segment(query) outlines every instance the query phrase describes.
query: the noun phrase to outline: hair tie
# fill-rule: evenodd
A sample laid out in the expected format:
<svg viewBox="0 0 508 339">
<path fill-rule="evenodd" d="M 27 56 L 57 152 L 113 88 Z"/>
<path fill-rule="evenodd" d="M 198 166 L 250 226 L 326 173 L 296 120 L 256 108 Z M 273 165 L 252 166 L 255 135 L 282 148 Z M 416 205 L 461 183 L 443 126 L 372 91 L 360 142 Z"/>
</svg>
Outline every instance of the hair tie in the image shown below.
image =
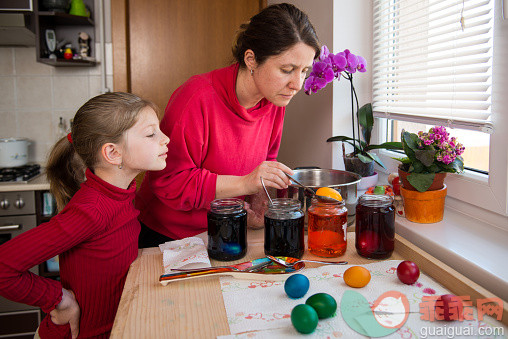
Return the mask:
<svg viewBox="0 0 508 339">
<path fill-rule="evenodd" d="M 68 141 L 72 144 L 73 144 L 73 142 L 72 138 L 71 133 L 68 133 L 67 136 Z"/>
</svg>

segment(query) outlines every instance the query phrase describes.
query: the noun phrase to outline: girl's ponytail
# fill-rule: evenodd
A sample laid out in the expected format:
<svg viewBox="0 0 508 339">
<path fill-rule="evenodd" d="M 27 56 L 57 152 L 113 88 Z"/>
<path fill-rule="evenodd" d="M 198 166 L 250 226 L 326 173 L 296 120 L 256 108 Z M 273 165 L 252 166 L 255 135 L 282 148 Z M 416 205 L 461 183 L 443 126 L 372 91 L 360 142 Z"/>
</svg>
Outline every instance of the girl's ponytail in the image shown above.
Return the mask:
<svg viewBox="0 0 508 339">
<path fill-rule="evenodd" d="M 50 191 L 55 198 L 58 211 L 62 210 L 72 197 L 79 189 L 81 184 L 85 179 L 85 171 L 86 167 L 81 159 L 76 153 L 73 146 L 67 137 L 63 137 L 54 145 L 49 156 L 46 172 L 48 180 L 50 183 Z"/>
</svg>

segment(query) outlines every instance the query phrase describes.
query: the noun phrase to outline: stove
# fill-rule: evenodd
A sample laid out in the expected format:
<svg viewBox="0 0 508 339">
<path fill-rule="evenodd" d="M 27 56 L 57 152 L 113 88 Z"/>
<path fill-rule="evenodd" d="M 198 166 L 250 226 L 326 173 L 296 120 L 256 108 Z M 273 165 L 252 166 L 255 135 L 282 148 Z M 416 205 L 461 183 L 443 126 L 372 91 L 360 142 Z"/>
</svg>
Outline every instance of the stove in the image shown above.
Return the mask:
<svg viewBox="0 0 508 339">
<path fill-rule="evenodd" d="M 37 177 L 41 175 L 41 166 L 37 164 L 28 164 L 23 166 L 10 168 L 0 168 L 0 184 L 26 184 Z"/>
</svg>

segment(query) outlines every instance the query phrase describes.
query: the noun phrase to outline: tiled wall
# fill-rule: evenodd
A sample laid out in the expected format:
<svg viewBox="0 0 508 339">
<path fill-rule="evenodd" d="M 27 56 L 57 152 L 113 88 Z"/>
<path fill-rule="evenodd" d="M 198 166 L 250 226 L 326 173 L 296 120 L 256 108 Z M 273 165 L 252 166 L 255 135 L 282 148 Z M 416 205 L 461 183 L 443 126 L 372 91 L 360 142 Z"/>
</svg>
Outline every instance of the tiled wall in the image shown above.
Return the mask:
<svg viewBox="0 0 508 339">
<path fill-rule="evenodd" d="M 45 164 L 47 156 L 58 135 L 58 129 L 59 117 L 63 117 L 67 127 L 69 127 L 69 121 L 74 115 L 77 109 L 90 98 L 101 93 L 101 69 L 100 65 L 93 67 L 55 67 L 36 62 L 35 47 L 0 47 L 0 137 L 27 137 L 32 143 L 29 147 L 29 161 Z M 112 75 L 107 70 L 107 87 L 112 88 Z M 108 56 L 106 52 L 106 60 L 111 60 Z M 106 68 L 111 71 L 111 66 Z M 107 53 L 110 48 L 106 48 Z"/>
</svg>

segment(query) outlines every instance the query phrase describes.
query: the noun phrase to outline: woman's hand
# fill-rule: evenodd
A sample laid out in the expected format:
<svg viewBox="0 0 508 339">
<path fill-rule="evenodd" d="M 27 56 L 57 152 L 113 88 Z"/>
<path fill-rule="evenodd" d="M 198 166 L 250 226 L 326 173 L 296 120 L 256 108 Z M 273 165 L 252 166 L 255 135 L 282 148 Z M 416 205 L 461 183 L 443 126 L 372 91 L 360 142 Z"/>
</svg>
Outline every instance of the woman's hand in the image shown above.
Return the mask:
<svg viewBox="0 0 508 339">
<path fill-rule="evenodd" d="M 248 193 L 246 194 L 254 194 L 263 189 L 260 178 L 263 178 L 263 181 L 266 187 L 272 187 L 276 189 L 286 189 L 291 183 L 285 173 L 292 175 L 293 171 L 288 167 L 280 162 L 270 161 L 264 161 L 250 173 L 243 177 L 244 186 Z"/>
<path fill-rule="evenodd" d="M 256 194 L 245 197 L 245 208 L 247 212 L 247 226 L 252 229 L 259 229 L 264 227 L 264 214 L 268 207 L 268 199 L 264 191 L 261 191 Z"/>
<path fill-rule="evenodd" d="M 79 331 L 80 309 L 73 292 L 69 290 L 62 288 L 62 299 L 55 309 L 52 310 L 49 314 L 53 323 L 57 325 L 64 325 L 69 323 L 71 332 L 72 338 L 77 338 Z"/>
</svg>

